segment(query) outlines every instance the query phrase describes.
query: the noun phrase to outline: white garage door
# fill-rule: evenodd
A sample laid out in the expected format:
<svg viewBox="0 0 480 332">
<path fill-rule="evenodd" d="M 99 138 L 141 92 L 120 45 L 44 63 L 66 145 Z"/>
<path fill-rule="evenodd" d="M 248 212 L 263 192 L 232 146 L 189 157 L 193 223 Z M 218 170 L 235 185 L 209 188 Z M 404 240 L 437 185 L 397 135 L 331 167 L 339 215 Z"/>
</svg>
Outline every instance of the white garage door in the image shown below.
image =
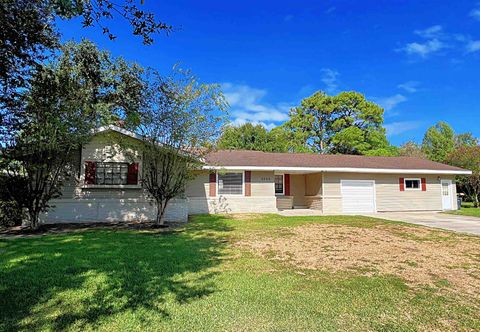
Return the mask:
<svg viewBox="0 0 480 332">
<path fill-rule="evenodd" d="M 372 180 L 342 180 L 341 183 L 342 200 L 343 212 L 346 213 L 375 213 L 375 191 L 374 186 L 375 182 Z"/>
</svg>

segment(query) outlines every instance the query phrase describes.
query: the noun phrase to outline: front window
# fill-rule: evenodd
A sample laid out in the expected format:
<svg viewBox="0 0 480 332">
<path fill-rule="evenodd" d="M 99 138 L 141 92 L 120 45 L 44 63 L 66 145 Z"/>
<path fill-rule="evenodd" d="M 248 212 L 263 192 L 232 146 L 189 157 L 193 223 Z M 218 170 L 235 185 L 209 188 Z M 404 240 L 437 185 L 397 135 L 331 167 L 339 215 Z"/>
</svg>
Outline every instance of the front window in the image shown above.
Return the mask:
<svg viewBox="0 0 480 332">
<path fill-rule="evenodd" d="M 420 190 L 421 186 L 421 180 L 419 179 L 405 179 L 405 189 L 408 190 Z"/>
<path fill-rule="evenodd" d="M 284 193 L 284 176 L 282 175 L 275 175 L 275 194 L 278 195 L 283 195 Z"/>
<path fill-rule="evenodd" d="M 128 163 L 106 162 L 96 162 L 95 184 L 102 185 L 127 185 L 128 167 Z"/>
<path fill-rule="evenodd" d="M 226 173 L 224 174 L 218 174 L 218 193 L 221 195 L 243 195 L 243 173 Z"/>
</svg>

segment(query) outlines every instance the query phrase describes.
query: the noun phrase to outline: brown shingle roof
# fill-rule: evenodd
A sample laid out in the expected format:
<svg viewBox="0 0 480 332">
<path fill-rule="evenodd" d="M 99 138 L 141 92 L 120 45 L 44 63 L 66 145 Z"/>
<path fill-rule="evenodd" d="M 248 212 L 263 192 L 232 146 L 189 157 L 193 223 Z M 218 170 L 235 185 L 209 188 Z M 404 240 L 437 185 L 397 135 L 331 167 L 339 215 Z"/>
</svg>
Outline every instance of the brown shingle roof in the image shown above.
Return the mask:
<svg viewBox="0 0 480 332">
<path fill-rule="evenodd" d="M 350 155 L 327 155 L 300 153 L 272 153 L 256 151 L 240 150 L 219 150 L 210 153 L 206 158 L 207 165 L 224 167 L 233 166 L 276 167 L 298 167 L 307 168 L 311 167 L 320 168 L 359 168 L 382 169 L 397 169 L 447 171 L 466 171 L 460 168 L 439 163 L 423 159 L 410 157 L 377 157 Z"/>
</svg>

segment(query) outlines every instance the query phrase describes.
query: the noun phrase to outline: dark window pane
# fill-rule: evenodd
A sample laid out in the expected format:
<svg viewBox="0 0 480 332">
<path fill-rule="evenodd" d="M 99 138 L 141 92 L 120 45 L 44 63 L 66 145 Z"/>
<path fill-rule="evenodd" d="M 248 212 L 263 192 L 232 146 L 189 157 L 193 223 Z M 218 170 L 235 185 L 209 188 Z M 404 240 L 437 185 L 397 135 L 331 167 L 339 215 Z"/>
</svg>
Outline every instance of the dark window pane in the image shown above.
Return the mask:
<svg viewBox="0 0 480 332">
<path fill-rule="evenodd" d="M 243 173 L 227 173 L 225 174 L 218 174 L 218 190 L 219 194 L 234 195 L 243 195 Z"/>
<path fill-rule="evenodd" d="M 275 175 L 275 193 L 278 194 L 283 194 L 283 175 Z"/>
<path fill-rule="evenodd" d="M 127 184 L 128 167 L 128 163 L 103 162 L 97 162 L 96 180 L 96 184 L 105 185 L 118 185 Z"/>
</svg>

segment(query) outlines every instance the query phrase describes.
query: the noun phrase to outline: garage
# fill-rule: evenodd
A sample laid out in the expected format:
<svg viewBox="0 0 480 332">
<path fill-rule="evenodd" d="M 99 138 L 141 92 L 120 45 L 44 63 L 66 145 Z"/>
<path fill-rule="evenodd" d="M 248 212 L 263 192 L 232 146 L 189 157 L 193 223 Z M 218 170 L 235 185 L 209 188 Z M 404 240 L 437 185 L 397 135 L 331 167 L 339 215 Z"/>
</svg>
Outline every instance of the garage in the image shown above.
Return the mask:
<svg viewBox="0 0 480 332">
<path fill-rule="evenodd" d="M 376 212 L 375 201 L 375 180 L 341 180 L 342 206 L 344 213 L 372 213 Z"/>
</svg>

